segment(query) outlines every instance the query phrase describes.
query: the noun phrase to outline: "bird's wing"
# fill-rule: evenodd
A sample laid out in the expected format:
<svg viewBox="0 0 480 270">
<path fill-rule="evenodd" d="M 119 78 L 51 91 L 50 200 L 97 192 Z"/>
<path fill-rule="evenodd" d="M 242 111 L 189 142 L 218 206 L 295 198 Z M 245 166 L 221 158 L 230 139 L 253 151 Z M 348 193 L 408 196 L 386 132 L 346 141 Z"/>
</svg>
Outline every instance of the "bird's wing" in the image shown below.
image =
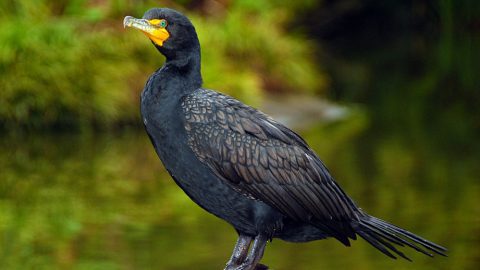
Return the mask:
<svg viewBox="0 0 480 270">
<path fill-rule="evenodd" d="M 355 237 L 349 225 L 352 220 L 357 220 L 356 207 L 350 198 L 343 192 L 330 175 L 325 166 L 300 136 L 266 115 L 228 96 L 210 90 L 202 89 L 184 97 L 182 102 L 189 145 L 198 158 L 212 169 L 217 176 L 226 181 L 237 191 L 268 204 L 290 218 L 312 223 L 318 226 L 324 226 L 327 232 L 351 237 Z"/>
</svg>

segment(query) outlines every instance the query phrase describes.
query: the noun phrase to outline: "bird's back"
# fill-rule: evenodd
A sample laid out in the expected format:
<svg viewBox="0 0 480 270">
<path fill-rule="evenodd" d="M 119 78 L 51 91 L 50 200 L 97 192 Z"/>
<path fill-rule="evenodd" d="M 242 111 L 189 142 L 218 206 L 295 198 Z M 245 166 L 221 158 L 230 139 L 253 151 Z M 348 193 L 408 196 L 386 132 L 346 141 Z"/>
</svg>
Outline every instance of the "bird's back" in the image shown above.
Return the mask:
<svg viewBox="0 0 480 270">
<path fill-rule="evenodd" d="M 246 105 L 231 97 L 206 89 L 200 89 L 186 96 L 182 100 L 188 144 L 199 160 L 213 171 L 218 178 L 229 185 L 238 193 L 246 197 L 264 202 L 284 215 L 286 219 L 292 220 L 300 224 L 314 224 L 328 234 L 348 245 L 347 237 L 356 238 L 350 224 L 356 218 L 357 208 L 335 182 L 319 159 L 300 136 L 263 113 Z"/>
</svg>

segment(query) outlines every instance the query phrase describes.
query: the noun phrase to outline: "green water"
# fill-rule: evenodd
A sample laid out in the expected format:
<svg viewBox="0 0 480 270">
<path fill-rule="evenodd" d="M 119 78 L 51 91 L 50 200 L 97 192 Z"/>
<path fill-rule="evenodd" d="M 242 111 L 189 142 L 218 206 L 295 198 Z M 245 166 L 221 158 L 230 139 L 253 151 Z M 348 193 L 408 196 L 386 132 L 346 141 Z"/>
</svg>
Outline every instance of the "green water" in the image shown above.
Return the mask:
<svg viewBox="0 0 480 270">
<path fill-rule="evenodd" d="M 205 212 L 189 200 L 167 175 L 143 132 L 121 132 L 117 135 L 23 135 L 3 137 L 1 141 L 0 164 L 0 269 L 221 269 L 228 258 L 236 238 L 235 232 L 228 224 Z M 275 240 L 268 245 L 263 262 L 276 270 L 298 269 L 476 269 L 480 262 L 480 226 L 478 200 L 480 194 L 478 156 L 473 153 L 458 155 L 455 149 L 442 149 L 430 143 L 428 138 L 378 133 L 365 113 L 354 111 L 348 118 L 332 123 L 320 123 L 300 132 L 323 159 L 345 190 L 368 212 L 390 221 L 449 248 L 449 257 L 428 258 L 411 250 L 405 251 L 415 261 L 391 260 L 372 248 L 362 240 L 354 242 L 349 249 L 332 239 L 303 244 L 293 244 Z"/>
</svg>

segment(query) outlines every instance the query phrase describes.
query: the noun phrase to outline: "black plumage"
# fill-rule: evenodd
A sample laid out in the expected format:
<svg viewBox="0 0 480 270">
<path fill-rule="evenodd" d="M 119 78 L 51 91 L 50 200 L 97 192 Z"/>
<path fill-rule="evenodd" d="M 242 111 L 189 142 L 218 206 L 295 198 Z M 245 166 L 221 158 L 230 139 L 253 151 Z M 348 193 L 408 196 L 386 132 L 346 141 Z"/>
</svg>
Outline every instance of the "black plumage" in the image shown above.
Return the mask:
<svg viewBox="0 0 480 270">
<path fill-rule="evenodd" d="M 393 245 L 410 247 L 429 256 L 431 252 L 445 256 L 446 249 L 391 224 L 366 214 L 346 195 L 332 177 L 323 163 L 303 139 L 297 134 L 265 114 L 231 97 L 203 88 L 200 70 L 200 46 L 194 27 L 186 17 L 176 11 L 164 8 L 147 10 L 142 20 L 126 17 L 123 24 L 143 30 L 166 59 L 166 64 L 149 78 L 141 97 L 141 111 L 146 130 L 160 158 L 172 177 L 190 198 L 206 210 L 232 224 L 239 234 L 239 239 L 226 269 L 255 269 L 262 256 L 267 240 L 277 238 L 295 242 L 309 241 L 332 237 L 347 245 L 358 235 L 385 254 L 393 258 L 397 255 L 409 259 Z M 161 25 L 158 20 L 166 20 Z M 248 251 L 253 240 L 253 247 Z"/>
</svg>

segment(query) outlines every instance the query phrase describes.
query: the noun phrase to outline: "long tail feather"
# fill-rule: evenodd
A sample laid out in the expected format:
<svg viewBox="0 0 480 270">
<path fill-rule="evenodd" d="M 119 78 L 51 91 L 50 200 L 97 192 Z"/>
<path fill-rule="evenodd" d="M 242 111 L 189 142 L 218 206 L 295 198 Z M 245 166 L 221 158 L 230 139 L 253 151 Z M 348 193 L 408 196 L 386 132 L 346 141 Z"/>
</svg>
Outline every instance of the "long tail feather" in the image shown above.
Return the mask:
<svg viewBox="0 0 480 270">
<path fill-rule="evenodd" d="M 447 249 L 439 245 L 418 236 L 412 233 L 387 222 L 372 216 L 365 214 L 360 217 L 360 222 L 354 226 L 356 233 L 373 246 L 389 257 L 396 259 L 395 254 L 405 259 L 410 261 L 410 259 L 397 249 L 393 244 L 400 246 L 407 246 L 428 256 L 433 257 L 432 252 L 443 256 L 447 256 L 446 253 Z"/>
</svg>

